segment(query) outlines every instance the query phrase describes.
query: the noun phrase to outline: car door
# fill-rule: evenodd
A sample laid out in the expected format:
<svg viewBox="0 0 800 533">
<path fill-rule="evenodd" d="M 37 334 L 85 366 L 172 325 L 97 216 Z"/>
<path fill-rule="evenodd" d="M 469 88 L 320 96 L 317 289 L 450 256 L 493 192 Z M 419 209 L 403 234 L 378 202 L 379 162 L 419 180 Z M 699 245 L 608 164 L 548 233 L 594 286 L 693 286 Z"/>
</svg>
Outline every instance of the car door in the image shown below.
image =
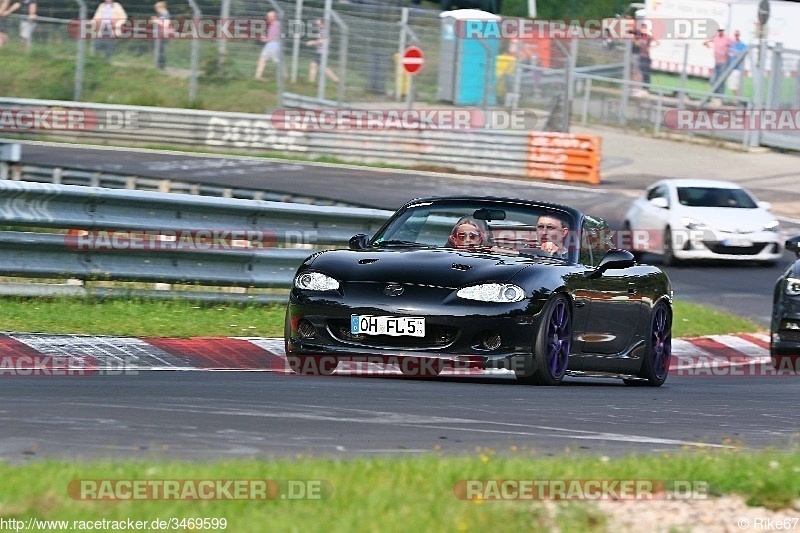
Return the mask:
<svg viewBox="0 0 800 533">
<path fill-rule="evenodd" d="M 642 304 L 641 295 L 641 288 L 634 273 L 637 267 L 632 267 L 624 269 L 609 270 L 595 279 L 587 279 L 587 289 L 584 293 L 589 307 L 584 332 L 580 339 L 582 350 L 585 355 L 583 367 L 588 370 L 596 358 L 590 354 L 610 355 L 622 352 L 629 346 L 636 332 Z M 605 253 L 613 247 L 610 238 L 610 231 L 604 221 L 584 216 L 581 241 L 582 251 L 580 258 L 587 271 L 596 268 Z"/>
</svg>

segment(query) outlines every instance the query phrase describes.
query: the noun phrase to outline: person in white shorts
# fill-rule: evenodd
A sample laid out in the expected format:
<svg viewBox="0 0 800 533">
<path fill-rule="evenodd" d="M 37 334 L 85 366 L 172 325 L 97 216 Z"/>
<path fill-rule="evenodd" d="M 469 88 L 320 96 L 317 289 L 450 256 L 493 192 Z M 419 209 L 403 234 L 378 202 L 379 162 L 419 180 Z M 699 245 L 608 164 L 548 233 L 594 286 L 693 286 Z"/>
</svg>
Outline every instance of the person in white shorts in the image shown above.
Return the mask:
<svg viewBox="0 0 800 533">
<path fill-rule="evenodd" d="M 267 13 L 267 20 L 268 24 L 266 37 L 261 39 L 265 44 L 261 52 L 258 63 L 255 75 L 255 79 L 262 79 L 263 72 L 266 65 L 267 61 L 272 61 L 278 65 L 278 71 L 281 72 L 280 41 L 281 33 L 280 22 L 278 21 L 276 12 L 273 10 Z"/>
</svg>

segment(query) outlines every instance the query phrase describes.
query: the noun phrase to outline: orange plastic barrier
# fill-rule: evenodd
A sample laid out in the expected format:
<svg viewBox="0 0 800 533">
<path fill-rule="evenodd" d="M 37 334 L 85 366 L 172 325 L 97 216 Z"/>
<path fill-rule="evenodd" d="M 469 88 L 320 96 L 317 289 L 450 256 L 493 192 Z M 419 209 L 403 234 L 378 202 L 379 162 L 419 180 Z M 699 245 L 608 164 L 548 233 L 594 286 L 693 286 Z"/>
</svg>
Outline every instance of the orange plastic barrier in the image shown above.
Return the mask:
<svg viewBox="0 0 800 533">
<path fill-rule="evenodd" d="M 583 182 L 594 184 L 600 184 L 600 163 L 601 137 L 592 135 L 581 135 L 552 132 L 530 132 L 527 162 L 527 177 L 536 178 Z"/>
</svg>

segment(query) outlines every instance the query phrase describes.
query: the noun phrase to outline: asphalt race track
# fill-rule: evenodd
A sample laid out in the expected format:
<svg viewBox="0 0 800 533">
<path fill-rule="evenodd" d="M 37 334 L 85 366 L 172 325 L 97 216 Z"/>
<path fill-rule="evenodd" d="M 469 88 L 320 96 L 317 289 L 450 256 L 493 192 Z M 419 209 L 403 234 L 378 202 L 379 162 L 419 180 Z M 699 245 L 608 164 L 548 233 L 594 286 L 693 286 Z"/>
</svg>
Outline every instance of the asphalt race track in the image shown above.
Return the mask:
<svg viewBox="0 0 800 533">
<path fill-rule="evenodd" d="M 457 453 L 474 451 L 476 446 L 487 446 L 503 452 L 513 446 L 543 454 L 561 454 L 567 450 L 595 454 L 621 455 L 633 452 L 676 452 L 697 446 L 725 446 L 738 442 L 752 448 L 795 445 L 800 434 L 799 377 L 707 377 L 671 376 L 663 388 L 630 388 L 617 381 L 568 379 L 558 388 L 520 386 L 510 377 L 414 379 L 389 377 L 316 377 L 282 376 L 267 372 L 213 372 L 149 371 L 136 375 L 73 377 L 3 377 L 0 389 L 2 432 L 0 436 L 0 459 L 19 461 L 38 456 L 135 458 L 160 456 L 188 459 L 317 455 Z M 358 204 L 393 209 L 413 196 L 460 194 L 473 195 L 520 196 L 569 204 L 618 224 L 631 199 L 617 191 L 553 185 L 523 181 L 424 176 L 403 172 L 337 168 L 261 160 L 228 160 L 210 176 L 204 173 L 204 164 L 193 156 L 27 145 L 23 149 L 24 162 L 176 179 L 320 196 Z M 748 266 L 688 266 L 668 269 L 677 297 L 720 306 L 767 324 L 773 283 L 791 258 L 788 253 L 781 264 L 771 268 Z"/>
<path fill-rule="evenodd" d="M 512 446 L 542 455 L 571 451 L 618 456 L 629 453 L 676 452 L 699 445 L 713 446 L 782 447 L 797 442 L 798 434 L 797 377 L 672 377 L 659 389 L 625 387 L 620 381 L 570 379 L 557 388 L 520 386 L 512 377 L 412 379 L 399 377 L 325 377 L 281 376 L 265 372 L 148 372 L 135 376 L 58 377 L 3 377 L 0 416 L 4 430 L 0 440 L 0 460 L 21 461 L 35 456 L 210 459 L 310 455 L 462 453 L 474 452 L 477 446 L 508 452 Z"/>
</svg>

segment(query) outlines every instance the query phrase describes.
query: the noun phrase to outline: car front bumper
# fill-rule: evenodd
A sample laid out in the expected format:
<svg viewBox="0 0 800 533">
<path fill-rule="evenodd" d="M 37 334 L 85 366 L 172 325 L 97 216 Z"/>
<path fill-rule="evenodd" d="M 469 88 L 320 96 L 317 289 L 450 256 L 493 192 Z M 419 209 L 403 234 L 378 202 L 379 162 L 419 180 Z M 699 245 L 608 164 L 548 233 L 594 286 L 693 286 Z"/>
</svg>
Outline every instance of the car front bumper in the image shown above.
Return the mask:
<svg viewBox="0 0 800 533">
<path fill-rule="evenodd" d="M 459 362 L 471 362 L 490 367 L 496 362 L 531 354 L 538 319 L 537 306 L 527 299 L 513 304 L 496 304 L 492 307 L 482 303 L 460 305 L 449 307 L 447 311 L 416 305 L 411 309 L 385 306 L 379 307 L 345 307 L 317 301 L 305 302 L 290 301 L 287 313 L 287 355 L 332 355 L 345 360 L 366 356 L 405 356 L 441 359 Z M 349 326 L 352 314 L 396 317 L 409 316 L 425 318 L 426 334 L 425 338 L 401 336 L 350 334 Z M 309 334 L 311 330 L 301 321 L 306 321 L 313 326 L 313 334 Z"/>
</svg>

